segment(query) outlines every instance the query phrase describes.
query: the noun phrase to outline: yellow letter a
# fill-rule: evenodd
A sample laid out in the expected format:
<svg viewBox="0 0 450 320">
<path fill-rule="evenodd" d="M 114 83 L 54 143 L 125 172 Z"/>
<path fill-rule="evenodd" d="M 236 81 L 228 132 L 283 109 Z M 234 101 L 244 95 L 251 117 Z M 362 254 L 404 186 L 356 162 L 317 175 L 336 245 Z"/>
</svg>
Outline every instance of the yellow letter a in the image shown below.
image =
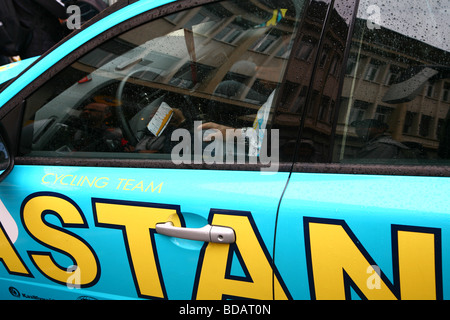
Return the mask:
<svg viewBox="0 0 450 320">
<path fill-rule="evenodd" d="M 254 299 L 273 299 L 273 293 L 272 282 L 274 270 L 272 268 L 272 260 L 257 230 L 255 225 L 250 222 L 251 216 L 243 215 L 237 215 L 235 211 L 233 214 L 214 214 L 212 222 L 213 225 L 227 226 L 233 228 L 236 234 L 236 245 L 242 257 L 242 262 L 246 267 L 248 275 L 251 280 L 246 280 L 227 277 L 227 271 L 233 260 L 230 254 L 230 245 L 226 244 L 208 243 L 205 248 L 202 262 L 199 266 L 197 289 L 193 297 L 197 299 L 208 299 L 217 300 L 226 297 L 240 297 Z M 287 298 L 286 294 L 281 283 L 281 279 L 275 271 L 275 289 L 277 296 Z"/>
</svg>

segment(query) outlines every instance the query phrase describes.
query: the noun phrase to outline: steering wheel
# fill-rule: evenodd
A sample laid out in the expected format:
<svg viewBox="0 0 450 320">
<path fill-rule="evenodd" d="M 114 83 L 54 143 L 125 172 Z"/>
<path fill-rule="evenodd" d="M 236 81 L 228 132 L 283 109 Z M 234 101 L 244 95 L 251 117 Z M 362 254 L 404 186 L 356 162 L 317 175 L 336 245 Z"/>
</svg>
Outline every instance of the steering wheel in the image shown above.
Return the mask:
<svg viewBox="0 0 450 320">
<path fill-rule="evenodd" d="M 137 132 L 136 132 L 131 128 L 129 123 L 125 117 L 124 113 L 122 100 L 125 86 L 128 82 L 129 78 L 136 74 L 145 72 L 150 70 L 145 68 L 141 68 L 132 71 L 125 76 L 121 81 L 116 92 L 116 99 L 118 103 L 117 108 L 117 116 L 123 132 L 124 138 L 128 140 L 132 145 L 136 145 L 140 140 Z M 186 123 L 193 123 L 195 117 L 202 119 L 203 117 L 203 113 L 198 106 L 196 106 L 189 96 L 182 95 L 182 106 L 172 105 L 170 106 L 173 107 L 180 108 L 186 118 Z M 158 97 L 165 95 L 166 91 L 161 89 L 159 89 L 152 93 L 148 98 L 152 100 L 152 101 Z"/>
<path fill-rule="evenodd" d="M 134 74 L 144 72 L 149 70 L 146 69 L 139 69 L 131 72 L 124 77 L 121 81 L 116 92 L 116 99 L 118 103 L 116 110 L 117 112 L 117 116 L 123 132 L 124 138 L 129 141 L 133 145 L 137 145 L 138 139 L 131 128 L 128 121 L 125 117 L 123 109 L 122 99 L 124 88 L 127 83 L 129 78 Z"/>
</svg>

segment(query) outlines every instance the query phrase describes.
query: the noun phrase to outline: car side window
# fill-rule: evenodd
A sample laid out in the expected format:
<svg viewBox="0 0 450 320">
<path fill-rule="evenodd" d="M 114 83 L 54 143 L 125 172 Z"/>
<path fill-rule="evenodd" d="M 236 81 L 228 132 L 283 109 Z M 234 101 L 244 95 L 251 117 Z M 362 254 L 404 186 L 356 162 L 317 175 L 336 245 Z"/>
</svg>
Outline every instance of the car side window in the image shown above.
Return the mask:
<svg viewBox="0 0 450 320">
<path fill-rule="evenodd" d="M 231 0 L 192 8 L 157 19 L 126 32 L 100 45 L 61 71 L 27 98 L 21 138 L 20 154 L 25 157 L 41 156 L 48 157 L 91 157 L 137 159 L 171 159 L 175 162 L 188 162 L 199 157 L 200 161 L 222 163 L 231 152 L 231 158 L 242 155 L 246 157 L 258 156 L 273 112 L 273 105 L 282 82 L 292 43 L 299 25 L 306 1 L 282 0 L 257 0 L 251 1 Z"/>
<path fill-rule="evenodd" d="M 362 0 L 360 4 L 352 38 L 342 91 L 334 144 L 333 161 L 343 163 L 450 165 L 450 51 L 448 13 L 448 3 L 437 1 L 417 1 L 399 2 L 383 0 Z"/>
</svg>

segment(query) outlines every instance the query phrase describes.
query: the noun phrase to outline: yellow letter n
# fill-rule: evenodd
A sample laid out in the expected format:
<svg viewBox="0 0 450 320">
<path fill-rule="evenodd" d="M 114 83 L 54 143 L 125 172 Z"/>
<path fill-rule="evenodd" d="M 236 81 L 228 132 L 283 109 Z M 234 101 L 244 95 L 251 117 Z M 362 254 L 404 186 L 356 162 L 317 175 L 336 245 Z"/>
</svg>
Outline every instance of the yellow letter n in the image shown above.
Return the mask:
<svg viewBox="0 0 450 320">
<path fill-rule="evenodd" d="M 305 218 L 304 222 L 306 247 L 308 251 L 307 256 L 308 270 L 312 299 L 350 299 L 350 286 L 354 289 L 361 298 L 372 300 L 409 299 L 442 299 L 442 276 L 440 250 L 440 229 L 397 226 L 392 226 L 392 236 L 394 285 L 390 282 L 343 220 Z M 391 250 L 381 249 L 386 250 L 386 254 L 391 254 Z"/>
</svg>

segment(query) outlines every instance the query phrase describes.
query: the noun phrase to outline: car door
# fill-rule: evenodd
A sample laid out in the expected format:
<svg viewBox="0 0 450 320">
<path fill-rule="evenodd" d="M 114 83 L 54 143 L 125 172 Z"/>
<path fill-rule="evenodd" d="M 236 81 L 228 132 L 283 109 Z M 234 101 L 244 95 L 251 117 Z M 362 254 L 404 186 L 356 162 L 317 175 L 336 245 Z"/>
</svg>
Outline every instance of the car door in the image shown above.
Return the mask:
<svg viewBox="0 0 450 320">
<path fill-rule="evenodd" d="M 409 1 L 406 9 L 404 2 L 376 1 L 361 1 L 353 19 L 340 9 L 341 1 L 335 1 L 336 10 L 321 50 L 315 91 L 308 100 L 311 112 L 303 114 L 305 123 L 301 136 L 308 144 L 298 149 L 311 150 L 311 158 L 297 160 L 281 203 L 277 226 L 275 263 L 294 299 L 448 299 L 448 223 L 449 211 L 448 148 L 449 72 L 448 14 L 444 4 L 430 1 Z M 331 43 L 348 43 L 345 52 Z M 331 91 L 331 87 L 340 87 L 339 91 Z M 331 115 L 333 105 L 339 108 Z M 341 71 L 336 72 L 336 61 Z"/>
<path fill-rule="evenodd" d="M 227 1 L 196 4 L 181 1 L 152 11 L 150 1 L 138 1 L 115 12 L 82 30 L 38 61 L 3 91 L 2 97 L 10 102 L 2 108 L 2 123 L 8 132 L 8 145 L 14 159 L 14 167 L 0 184 L 2 218 L 1 240 L 4 247 L 0 280 L 2 298 L 38 299 L 117 298 L 186 299 L 215 299 L 238 298 L 272 299 L 274 289 L 284 298 L 290 297 L 281 276 L 273 265 L 274 233 L 278 204 L 288 179 L 291 157 L 279 159 L 278 141 L 292 142 L 296 137 L 298 124 L 291 124 L 287 135 L 277 134 L 283 130 L 271 130 L 273 111 L 280 99 L 292 46 L 296 41 L 308 4 L 302 1 Z M 77 48 L 73 39 L 84 39 L 87 43 Z M 306 83 L 310 73 L 304 73 Z"/>
</svg>

